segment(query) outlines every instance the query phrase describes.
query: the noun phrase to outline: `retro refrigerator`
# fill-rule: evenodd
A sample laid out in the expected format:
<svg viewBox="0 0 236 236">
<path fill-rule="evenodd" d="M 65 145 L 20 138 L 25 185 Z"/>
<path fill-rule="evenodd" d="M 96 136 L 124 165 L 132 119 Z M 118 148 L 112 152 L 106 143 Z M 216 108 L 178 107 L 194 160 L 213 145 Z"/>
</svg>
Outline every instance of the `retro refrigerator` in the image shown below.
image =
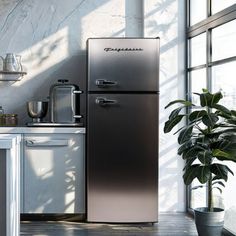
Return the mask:
<svg viewBox="0 0 236 236">
<path fill-rule="evenodd" d="M 92 222 L 114 222 L 118 223 L 139 222 L 158 222 L 158 116 L 159 108 L 158 104 L 159 96 L 159 38 L 95 38 L 87 40 L 88 60 L 87 109 L 87 203 L 87 221 Z"/>
</svg>

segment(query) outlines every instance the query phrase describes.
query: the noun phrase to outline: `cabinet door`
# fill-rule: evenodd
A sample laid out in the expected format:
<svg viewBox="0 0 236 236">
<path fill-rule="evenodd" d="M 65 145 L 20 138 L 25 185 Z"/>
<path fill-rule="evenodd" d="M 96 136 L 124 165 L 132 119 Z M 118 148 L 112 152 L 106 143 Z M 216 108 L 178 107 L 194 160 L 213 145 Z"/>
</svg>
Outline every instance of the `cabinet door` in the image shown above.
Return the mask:
<svg viewBox="0 0 236 236">
<path fill-rule="evenodd" d="M 85 193 L 84 189 L 85 185 L 84 166 L 84 134 L 52 134 L 48 135 L 42 134 L 27 134 L 24 138 L 24 209 L 24 213 L 85 213 Z"/>
</svg>

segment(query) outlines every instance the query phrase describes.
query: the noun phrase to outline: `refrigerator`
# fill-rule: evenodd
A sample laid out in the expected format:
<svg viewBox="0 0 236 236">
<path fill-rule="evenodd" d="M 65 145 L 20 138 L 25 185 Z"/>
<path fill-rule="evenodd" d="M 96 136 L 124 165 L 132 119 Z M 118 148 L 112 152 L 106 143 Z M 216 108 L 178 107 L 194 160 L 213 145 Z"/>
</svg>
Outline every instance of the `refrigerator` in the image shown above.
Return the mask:
<svg viewBox="0 0 236 236">
<path fill-rule="evenodd" d="M 159 74 L 159 38 L 92 38 L 87 40 L 88 59 L 87 100 L 87 141 L 86 145 L 87 163 L 87 221 L 92 222 L 128 223 L 149 222 L 158 222 L 158 150 Z"/>
</svg>

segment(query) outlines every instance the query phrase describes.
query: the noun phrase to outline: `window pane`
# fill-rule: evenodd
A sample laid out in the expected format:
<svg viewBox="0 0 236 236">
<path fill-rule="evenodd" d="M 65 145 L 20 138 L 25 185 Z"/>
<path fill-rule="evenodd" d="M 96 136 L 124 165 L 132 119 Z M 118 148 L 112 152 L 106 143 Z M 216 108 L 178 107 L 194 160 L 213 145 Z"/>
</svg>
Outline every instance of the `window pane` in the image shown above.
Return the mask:
<svg viewBox="0 0 236 236">
<path fill-rule="evenodd" d="M 213 61 L 223 59 L 229 57 L 236 56 L 236 49 L 235 45 L 236 39 L 236 20 L 234 20 L 230 22 L 216 28 L 212 30 L 212 59 Z"/>
<path fill-rule="evenodd" d="M 201 21 L 202 20 L 206 19 L 207 15 L 207 0 L 190 0 L 190 26 L 191 26 Z"/>
<path fill-rule="evenodd" d="M 206 64 L 206 33 L 204 33 L 190 39 L 189 41 L 190 55 L 190 59 L 189 63 L 190 67 L 196 66 L 199 65 Z"/>
<path fill-rule="evenodd" d="M 236 3 L 236 0 L 212 0 L 212 14 L 216 14 L 215 13 L 220 11 Z"/>
<path fill-rule="evenodd" d="M 221 90 L 224 96 L 225 97 L 221 100 L 221 104 L 226 106 L 231 109 L 236 109 L 236 83 L 234 83 L 235 77 L 235 75 L 236 61 L 228 63 L 212 67 L 212 91 L 215 92 Z"/>
<path fill-rule="evenodd" d="M 206 69 L 201 69 L 197 70 L 191 71 L 190 77 L 191 75 L 191 82 L 190 80 L 191 85 L 191 89 L 192 95 L 191 93 L 192 98 L 192 102 L 197 105 L 201 104 L 200 103 L 200 100 L 198 95 L 194 95 L 193 93 L 200 93 L 202 92 L 202 88 L 206 88 Z"/>
<path fill-rule="evenodd" d="M 203 207 L 206 206 L 206 188 L 204 184 L 203 187 L 195 189 L 194 187 L 199 186 L 202 184 L 196 179 L 195 179 L 192 184 L 191 187 L 191 194 L 190 207 L 194 209 L 195 208 L 199 207 Z"/>
</svg>

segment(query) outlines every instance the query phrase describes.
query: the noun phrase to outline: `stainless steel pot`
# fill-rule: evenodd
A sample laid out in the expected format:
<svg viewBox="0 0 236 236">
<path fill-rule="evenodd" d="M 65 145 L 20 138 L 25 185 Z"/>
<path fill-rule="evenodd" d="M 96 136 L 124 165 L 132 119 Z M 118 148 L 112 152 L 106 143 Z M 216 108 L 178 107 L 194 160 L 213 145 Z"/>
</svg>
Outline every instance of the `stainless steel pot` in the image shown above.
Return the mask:
<svg viewBox="0 0 236 236">
<path fill-rule="evenodd" d="M 50 121 L 53 123 L 76 123 L 81 117 L 80 113 L 79 115 L 80 109 L 80 96 L 78 96 L 82 93 L 77 85 L 71 84 L 68 83 L 68 80 L 58 80 L 58 83 L 51 86 L 50 89 L 50 95 L 49 93 L 50 99 Z"/>
<path fill-rule="evenodd" d="M 27 109 L 28 115 L 34 120 L 32 121 L 38 123 L 42 121 L 42 117 L 43 118 L 46 116 L 48 108 L 48 102 L 46 101 L 28 101 L 27 104 Z"/>
</svg>

